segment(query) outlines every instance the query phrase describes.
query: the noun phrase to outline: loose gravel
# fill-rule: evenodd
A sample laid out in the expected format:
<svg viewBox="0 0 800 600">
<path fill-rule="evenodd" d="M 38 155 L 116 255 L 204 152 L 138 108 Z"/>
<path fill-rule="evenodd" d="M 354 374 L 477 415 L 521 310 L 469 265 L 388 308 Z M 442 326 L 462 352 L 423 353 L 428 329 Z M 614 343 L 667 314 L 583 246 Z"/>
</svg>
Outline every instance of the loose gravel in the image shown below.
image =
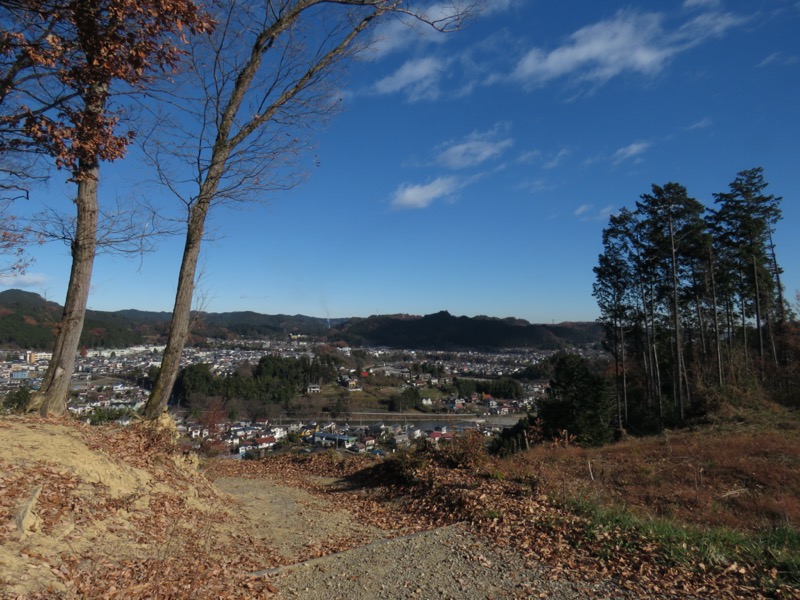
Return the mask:
<svg viewBox="0 0 800 600">
<path fill-rule="evenodd" d="M 546 566 L 528 561 L 512 552 L 499 550 L 470 532 L 465 525 L 455 525 L 393 539 L 380 541 L 340 553 L 262 572 L 278 590 L 277 599 L 302 598 L 306 600 L 345 598 L 356 600 L 435 599 L 446 600 L 551 598 L 556 599 L 589 598 L 631 598 L 629 593 L 610 582 L 565 581 L 562 573 L 557 580 L 550 580 Z"/>
</svg>

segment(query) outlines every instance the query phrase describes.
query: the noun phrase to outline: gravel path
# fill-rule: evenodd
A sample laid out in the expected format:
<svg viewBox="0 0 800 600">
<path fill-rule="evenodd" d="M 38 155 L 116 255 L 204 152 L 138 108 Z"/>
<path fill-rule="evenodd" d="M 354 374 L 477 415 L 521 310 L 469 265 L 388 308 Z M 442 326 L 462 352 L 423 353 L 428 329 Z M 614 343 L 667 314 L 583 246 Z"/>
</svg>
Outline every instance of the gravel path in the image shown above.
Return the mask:
<svg viewBox="0 0 800 600">
<path fill-rule="evenodd" d="M 465 526 L 455 525 L 440 529 L 374 543 L 337 554 L 263 572 L 272 577 L 272 584 L 279 590 L 277 599 L 301 598 L 308 600 L 343 598 L 359 600 L 430 599 L 473 599 L 556 598 L 627 598 L 632 596 L 609 582 L 573 582 L 549 579 L 547 569 L 535 563 L 527 563 L 520 557 L 506 551 L 501 554 L 489 544 L 469 532 Z"/>
<path fill-rule="evenodd" d="M 235 526 L 242 527 L 244 522 L 248 533 L 270 545 L 283 559 L 293 562 L 303 560 L 304 556 L 314 555 L 315 544 L 328 539 L 333 540 L 353 536 L 353 532 L 358 532 L 358 539 L 367 543 L 385 536 L 378 530 L 362 525 L 348 512 L 332 509 L 329 503 L 303 490 L 281 485 L 267 479 L 245 479 L 222 477 L 214 481 L 217 488 L 235 497 L 239 503 L 240 519 Z"/>
</svg>

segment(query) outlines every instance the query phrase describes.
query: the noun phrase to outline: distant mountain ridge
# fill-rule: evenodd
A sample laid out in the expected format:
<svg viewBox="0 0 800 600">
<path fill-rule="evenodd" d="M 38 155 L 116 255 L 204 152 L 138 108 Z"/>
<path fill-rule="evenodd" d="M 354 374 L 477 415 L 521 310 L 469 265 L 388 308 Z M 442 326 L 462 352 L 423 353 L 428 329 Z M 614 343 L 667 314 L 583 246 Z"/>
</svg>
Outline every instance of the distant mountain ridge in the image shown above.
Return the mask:
<svg viewBox="0 0 800 600">
<path fill-rule="evenodd" d="M 455 317 L 444 311 L 420 317 L 400 316 L 375 316 L 364 319 L 354 318 L 349 321 L 346 328 L 341 333 L 341 337 L 356 345 L 384 346 L 406 348 L 441 349 L 487 349 L 527 347 L 537 349 L 556 349 L 571 345 L 583 345 L 599 341 L 602 336 L 601 327 L 595 322 L 565 323 L 554 325 L 531 324 L 524 320 L 513 318 L 502 319 L 484 316 L 470 317 Z"/>
<path fill-rule="evenodd" d="M 310 336 L 323 342 L 343 342 L 356 346 L 364 345 L 397 348 L 440 349 L 489 349 L 522 347 L 550 349 L 598 342 L 602 334 L 600 326 L 592 322 L 566 323 L 554 325 L 536 325 L 517 318 L 500 319 L 491 317 L 455 317 L 444 311 L 427 316 L 404 315 L 383 315 L 364 318 L 343 318 L 331 319 L 294 315 L 267 315 L 249 311 L 219 313 L 197 313 L 191 341 L 198 342 L 207 337 L 230 339 L 238 337 L 276 339 L 293 334 Z M 53 342 L 53 329 L 63 310 L 58 304 L 46 300 L 37 294 L 20 290 L 0 291 L 0 345 L 45 350 L 49 350 Z M 118 311 L 87 311 L 81 343 L 88 347 L 123 347 L 147 342 L 156 343 L 165 341 L 171 313 L 127 309 Z"/>
</svg>

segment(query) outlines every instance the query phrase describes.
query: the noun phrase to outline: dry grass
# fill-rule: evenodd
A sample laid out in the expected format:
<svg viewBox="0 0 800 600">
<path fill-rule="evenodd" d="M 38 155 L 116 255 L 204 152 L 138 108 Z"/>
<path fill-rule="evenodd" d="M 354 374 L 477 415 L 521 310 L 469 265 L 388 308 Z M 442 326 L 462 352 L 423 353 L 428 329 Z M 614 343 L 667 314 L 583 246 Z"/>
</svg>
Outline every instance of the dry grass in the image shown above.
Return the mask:
<svg viewBox="0 0 800 600">
<path fill-rule="evenodd" d="M 655 541 L 667 563 L 705 569 L 710 565 L 725 569 L 742 569 L 759 574 L 757 586 L 779 597 L 789 589 L 795 598 L 800 588 L 800 414 L 773 405 L 750 410 L 728 406 L 727 413 L 717 413 L 713 421 L 691 431 L 669 432 L 648 438 L 629 439 L 607 447 L 590 449 L 544 445 L 498 462 L 496 475 L 528 485 L 570 511 L 587 518 L 597 530 L 618 529 Z"/>
<path fill-rule="evenodd" d="M 767 413 L 738 413 L 734 418 L 693 431 L 669 432 L 651 438 L 631 439 L 606 447 L 595 449 L 539 447 L 525 454 L 507 459 L 500 465 L 509 477 L 534 479 L 540 490 L 557 500 L 566 501 L 576 499 L 588 500 L 605 507 L 626 507 L 641 517 L 667 517 L 683 524 L 729 528 L 745 531 L 757 531 L 777 527 L 800 527 L 800 420 L 795 413 L 775 409 Z"/>
</svg>

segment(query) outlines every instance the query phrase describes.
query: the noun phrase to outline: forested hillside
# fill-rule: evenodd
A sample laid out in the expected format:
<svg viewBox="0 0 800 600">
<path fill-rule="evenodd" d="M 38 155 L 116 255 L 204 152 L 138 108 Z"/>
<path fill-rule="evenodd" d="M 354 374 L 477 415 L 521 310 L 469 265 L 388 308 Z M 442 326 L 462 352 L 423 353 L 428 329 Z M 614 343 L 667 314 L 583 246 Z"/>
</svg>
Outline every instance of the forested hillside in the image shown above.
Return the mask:
<svg viewBox="0 0 800 600">
<path fill-rule="evenodd" d="M 452 316 L 446 310 L 438 313 L 421 317 L 405 315 L 397 316 L 374 316 L 367 319 L 354 319 L 341 329 L 341 336 L 355 345 L 368 345 L 413 348 L 448 349 L 465 349 L 474 348 L 483 349 L 524 347 L 544 349 L 558 349 L 573 345 L 581 345 L 598 342 L 602 334 L 602 328 L 594 323 L 564 323 L 556 325 L 534 325 L 519 319 L 499 319 L 480 316 L 473 318 Z"/>
<path fill-rule="evenodd" d="M 300 315 L 268 315 L 248 312 L 197 313 L 192 333 L 195 339 L 214 338 L 284 339 L 291 334 L 298 334 L 329 342 L 344 341 L 353 345 L 377 345 L 399 348 L 470 348 L 489 349 L 515 347 L 550 349 L 598 342 L 603 331 L 596 323 L 566 323 L 555 325 L 532 325 L 523 320 L 480 317 L 455 317 L 446 312 L 420 317 L 375 316 L 364 319 L 325 319 Z M 53 327 L 58 321 L 62 308 L 38 295 L 18 290 L 0 291 L 0 344 L 47 351 L 53 344 Z M 88 347 L 122 347 L 146 342 L 163 342 L 171 315 L 166 312 L 152 312 L 130 309 L 113 312 L 88 311 L 81 342 Z"/>
</svg>

